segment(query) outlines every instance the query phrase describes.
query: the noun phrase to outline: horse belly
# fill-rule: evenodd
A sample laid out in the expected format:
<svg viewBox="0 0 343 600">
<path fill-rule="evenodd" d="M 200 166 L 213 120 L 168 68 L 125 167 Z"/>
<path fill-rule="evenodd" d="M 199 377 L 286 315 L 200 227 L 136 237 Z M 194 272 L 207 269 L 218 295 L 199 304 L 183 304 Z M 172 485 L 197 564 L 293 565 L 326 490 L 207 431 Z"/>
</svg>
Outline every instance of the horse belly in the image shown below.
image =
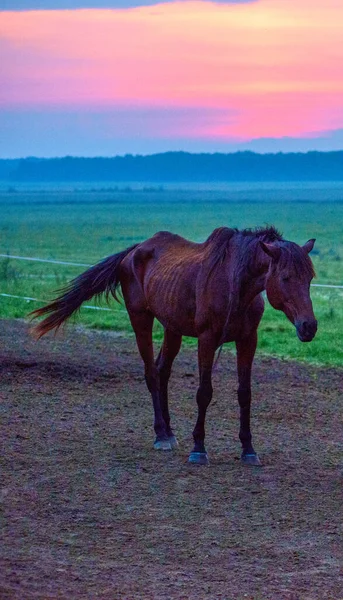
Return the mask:
<svg viewBox="0 0 343 600">
<path fill-rule="evenodd" d="M 176 299 L 172 300 L 159 297 L 157 301 L 152 300 L 148 302 L 149 308 L 156 318 L 165 328 L 170 330 L 177 334 L 193 337 L 197 337 L 194 321 L 194 307 L 190 304 L 179 303 Z"/>
<path fill-rule="evenodd" d="M 145 289 L 145 294 L 149 308 L 154 315 L 161 323 L 166 328 L 178 334 L 197 337 L 195 327 L 195 307 L 196 309 L 194 286 L 189 285 L 185 279 L 177 276 L 177 269 L 175 273 L 170 273 L 168 278 L 164 272 L 164 277 L 157 276 L 151 277 L 148 284 Z"/>
</svg>

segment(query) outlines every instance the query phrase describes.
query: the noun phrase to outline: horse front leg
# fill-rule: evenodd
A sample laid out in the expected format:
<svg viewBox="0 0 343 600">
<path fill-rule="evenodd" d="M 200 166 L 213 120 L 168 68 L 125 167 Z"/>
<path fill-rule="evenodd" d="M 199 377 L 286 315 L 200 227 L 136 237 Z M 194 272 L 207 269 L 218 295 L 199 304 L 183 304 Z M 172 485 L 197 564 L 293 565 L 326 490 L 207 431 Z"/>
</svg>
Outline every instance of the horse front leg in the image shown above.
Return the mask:
<svg viewBox="0 0 343 600">
<path fill-rule="evenodd" d="M 190 454 L 189 459 L 189 463 L 205 465 L 209 462 L 204 442 L 205 438 L 205 421 L 207 409 L 211 401 L 213 392 L 212 383 L 212 370 L 214 357 L 216 348 L 214 340 L 212 336 L 207 335 L 199 337 L 198 344 L 199 377 L 200 381 L 196 397 L 198 408 L 198 418 L 193 432 L 194 446 L 193 450 Z"/>
<path fill-rule="evenodd" d="M 239 385 L 238 390 L 238 400 L 240 408 L 240 427 L 239 436 L 242 446 L 241 460 L 246 464 L 258 466 L 262 466 L 259 458 L 253 447 L 250 426 L 251 392 L 251 375 L 252 365 L 257 345 L 257 331 L 255 330 L 249 337 L 236 341 L 238 381 Z"/>
</svg>

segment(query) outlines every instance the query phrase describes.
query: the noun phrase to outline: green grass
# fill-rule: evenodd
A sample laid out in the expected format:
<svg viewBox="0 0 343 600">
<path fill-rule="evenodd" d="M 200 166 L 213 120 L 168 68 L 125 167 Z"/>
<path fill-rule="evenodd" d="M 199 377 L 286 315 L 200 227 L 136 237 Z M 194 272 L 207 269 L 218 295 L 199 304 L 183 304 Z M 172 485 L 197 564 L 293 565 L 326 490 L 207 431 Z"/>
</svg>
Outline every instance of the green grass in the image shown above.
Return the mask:
<svg viewBox="0 0 343 600">
<path fill-rule="evenodd" d="M 239 228 L 273 224 L 282 231 L 285 237 L 301 244 L 311 237 L 317 237 L 317 242 L 312 256 L 317 273 L 317 283 L 343 284 L 343 203 L 335 201 L 343 198 L 342 188 L 310 187 L 289 189 L 284 186 L 238 189 L 233 187 L 221 190 L 179 191 L 168 189 L 157 193 L 153 190 L 92 192 L 62 189 L 9 193 L 0 190 L 0 253 L 86 263 L 94 263 L 107 256 L 145 239 L 160 229 L 173 231 L 196 241 L 203 241 L 215 227 L 225 225 Z M 309 344 L 302 344 L 297 338 L 293 327 L 282 314 L 274 311 L 268 304 L 259 331 L 259 353 L 295 359 L 323 365 L 343 365 L 343 310 L 342 306 L 343 290 L 312 288 L 312 296 L 319 327 L 315 340 Z M 55 292 L 85 269 L 81 267 L 15 260 L 0 257 L 0 293 L 38 298 L 44 302 L 54 297 Z M 133 335 L 125 308 L 112 301 L 110 307 L 113 311 L 100 311 L 83 308 L 75 321 L 86 326 L 121 331 Z M 23 318 L 40 303 L 0 296 L 0 316 L 4 318 Z M 161 339 L 162 329 L 157 323 L 155 330 L 155 340 Z M 185 343 L 196 343 L 190 339 Z"/>
</svg>

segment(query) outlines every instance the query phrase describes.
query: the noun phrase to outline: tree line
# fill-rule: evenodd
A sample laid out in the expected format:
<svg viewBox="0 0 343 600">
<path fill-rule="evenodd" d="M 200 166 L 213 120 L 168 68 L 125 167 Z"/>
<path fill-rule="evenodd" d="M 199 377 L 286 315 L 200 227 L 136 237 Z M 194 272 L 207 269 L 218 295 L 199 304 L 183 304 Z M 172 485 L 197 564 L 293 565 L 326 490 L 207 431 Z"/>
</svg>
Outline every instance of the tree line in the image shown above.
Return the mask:
<svg viewBox="0 0 343 600">
<path fill-rule="evenodd" d="M 247 151 L 232 153 L 205 153 L 199 154 L 183 152 L 171 152 L 149 155 L 133 155 L 87 158 L 69 156 L 49 159 L 31 157 L 13 160 L 7 159 L 0 160 L 0 180 L 12 182 L 66 182 L 71 181 L 90 182 L 94 181 L 129 182 L 184 182 L 277 181 L 343 181 L 343 151 L 327 152 L 288 153 L 260 154 Z"/>
</svg>

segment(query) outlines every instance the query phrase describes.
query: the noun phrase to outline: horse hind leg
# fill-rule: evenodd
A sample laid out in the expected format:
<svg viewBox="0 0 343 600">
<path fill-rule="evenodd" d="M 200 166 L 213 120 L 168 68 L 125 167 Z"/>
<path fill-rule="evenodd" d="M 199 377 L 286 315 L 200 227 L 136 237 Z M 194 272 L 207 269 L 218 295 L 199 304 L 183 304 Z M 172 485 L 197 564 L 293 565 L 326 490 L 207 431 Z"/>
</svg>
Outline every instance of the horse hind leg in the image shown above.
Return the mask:
<svg viewBox="0 0 343 600">
<path fill-rule="evenodd" d="M 136 313 L 129 312 L 131 323 L 135 333 L 137 345 L 145 367 L 145 380 L 152 399 L 154 411 L 154 428 L 156 436 L 154 444 L 154 448 L 158 450 L 171 450 L 172 448 L 167 431 L 160 400 L 160 390 L 158 369 L 154 361 L 152 334 L 152 330 L 154 318 L 152 314 L 148 311 Z"/>
<path fill-rule="evenodd" d="M 165 328 L 163 344 L 155 364 L 157 368 L 159 376 L 159 385 L 160 403 L 162 414 L 166 427 L 167 436 L 171 446 L 173 448 L 177 447 L 178 443 L 170 424 L 170 419 L 168 401 L 168 384 L 171 373 L 172 364 L 180 349 L 182 340 L 182 336 L 174 333 Z"/>
<path fill-rule="evenodd" d="M 196 399 L 198 407 L 198 418 L 193 432 L 194 446 L 193 450 L 190 454 L 188 462 L 201 465 L 205 465 L 209 463 L 207 452 L 205 448 L 205 421 L 207 409 L 211 401 L 213 392 L 212 383 L 212 369 L 216 346 L 215 342 L 211 335 L 202 335 L 198 342 L 199 376 L 200 381 L 197 392 Z"/>
</svg>

